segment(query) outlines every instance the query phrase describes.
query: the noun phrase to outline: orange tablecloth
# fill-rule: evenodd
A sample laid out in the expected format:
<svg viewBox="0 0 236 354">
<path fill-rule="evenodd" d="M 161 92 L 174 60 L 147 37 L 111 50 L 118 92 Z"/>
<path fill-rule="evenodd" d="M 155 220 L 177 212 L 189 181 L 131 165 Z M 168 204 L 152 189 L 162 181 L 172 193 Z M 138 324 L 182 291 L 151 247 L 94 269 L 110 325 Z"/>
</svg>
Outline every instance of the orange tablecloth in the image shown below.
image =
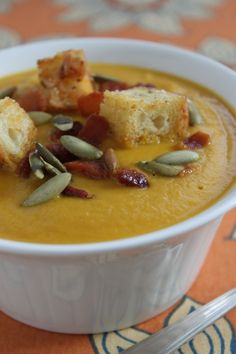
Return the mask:
<svg viewBox="0 0 236 354">
<path fill-rule="evenodd" d="M 136 38 L 170 43 L 181 46 L 190 48 L 221 61 L 236 70 L 236 0 L 230 0 L 0 0 L 0 48 L 14 45 L 22 42 L 31 41 L 47 38 L 71 36 L 106 36 Z M 207 302 L 236 285 L 236 210 L 233 210 L 225 217 L 202 270 L 194 285 L 182 301 L 161 315 L 130 329 L 106 334 L 88 336 L 55 334 L 31 328 L 15 321 L 0 312 L 0 354 L 87 354 L 94 353 L 98 354 L 119 353 L 124 349 L 148 336 L 153 332 L 185 315 L 201 304 Z M 177 353 L 186 354 L 192 353 L 199 354 L 223 354 L 236 353 L 236 310 L 233 310 L 181 348 Z"/>
</svg>

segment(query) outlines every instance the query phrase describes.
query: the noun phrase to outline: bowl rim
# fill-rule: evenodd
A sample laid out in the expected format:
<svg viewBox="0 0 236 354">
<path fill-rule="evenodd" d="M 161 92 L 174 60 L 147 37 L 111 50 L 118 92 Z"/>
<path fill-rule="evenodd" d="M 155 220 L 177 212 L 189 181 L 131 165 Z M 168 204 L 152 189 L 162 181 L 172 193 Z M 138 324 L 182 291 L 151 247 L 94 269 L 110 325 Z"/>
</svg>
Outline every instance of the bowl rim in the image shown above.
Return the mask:
<svg viewBox="0 0 236 354">
<path fill-rule="evenodd" d="M 198 228 L 220 217 L 232 208 L 236 206 L 236 188 L 235 184 L 226 192 L 210 207 L 190 218 L 166 228 L 130 237 L 115 240 L 89 243 L 73 244 L 56 244 L 38 243 L 24 242 L 5 239 L 0 239 L 0 252 L 23 255 L 52 256 L 62 256 L 95 254 L 133 249 L 137 249 L 170 240 Z M 115 43 L 144 46 L 154 46 L 160 49 L 173 52 L 198 59 L 227 73 L 234 77 L 236 82 L 236 74 L 233 70 L 218 62 L 212 59 L 188 49 L 183 48 L 168 44 L 150 41 L 133 39 L 106 37 L 68 37 L 61 39 L 48 39 L 35 42 L 31 42 L 0 50 L 0 57 L 3 52 L 13 52 L 19 48 L 28 48 L 40 45 L 52 44 L 64 44 L 72 41 L 81 42 L 85 41 L 88 42 Z"/>
</svg>

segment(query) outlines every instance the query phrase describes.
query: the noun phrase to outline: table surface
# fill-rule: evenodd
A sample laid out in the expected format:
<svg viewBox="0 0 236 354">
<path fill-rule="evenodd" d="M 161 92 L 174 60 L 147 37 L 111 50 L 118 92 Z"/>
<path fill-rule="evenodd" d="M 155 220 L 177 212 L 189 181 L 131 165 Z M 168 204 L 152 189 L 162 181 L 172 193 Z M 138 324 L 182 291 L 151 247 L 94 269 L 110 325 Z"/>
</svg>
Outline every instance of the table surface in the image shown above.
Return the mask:
<svg viewBox="0 0 236 354">
<path fill-rule="evenodd" d="M 77 36 L 103 36 L 145 39 L 190 48 L 216 59 L 236 70 L 236 0 L 230 0 L 0 0 L 0 48 L 14 45 L 19 43 L 50 38 Z M 222 223 L 198 278 L 186 296 L 178 303 L 164 313 L 146 322 L 134 327 L 120 331 L 90 336 L 57 334 L 35 329 L 22 324 L 0 313 L 0 354 L 87 354 L 94 353 L 99 354 L 120 353 L 134 343 L 142 340 L 166 325 L 173 322 L 236 285 L 236 208 L 226 215 Z M 236 353 L 236 308 L 209 327 L 180 349 L 177 353 L 184 354 L 194 353 L 199 354 L 223 354 Z"/>
</svg>

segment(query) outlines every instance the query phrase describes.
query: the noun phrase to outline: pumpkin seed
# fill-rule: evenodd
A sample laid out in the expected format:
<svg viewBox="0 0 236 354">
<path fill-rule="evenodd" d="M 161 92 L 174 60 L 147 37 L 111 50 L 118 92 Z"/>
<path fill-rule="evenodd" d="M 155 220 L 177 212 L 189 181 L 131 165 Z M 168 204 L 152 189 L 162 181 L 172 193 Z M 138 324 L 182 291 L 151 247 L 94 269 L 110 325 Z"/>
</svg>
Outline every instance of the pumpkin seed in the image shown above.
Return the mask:
<svg viewBox="0 0 236 354">
<path fill-rule="evenodd" d="M 109 149 L 106 149 L 103 156 L 104 160 L 105 163 L 107 167 L 110 172 L 114 172 L 118 167 L 119 164 L 118 161 L 117 157 L 114 150 L 111 148 L 107 148 Z"/>
<path fill-rule="evenodd" d="M 44 174 L 43 169 L 44 166 L 42 162 L 35 152 L 33 152 L 29 154 L 29 163 L 32 171 L 37 178 L 42 179 L 44 178 Z"/>
<path fill-rule="evenodd" d="M 56 197 L 67 187 L 71 180 L 71 174 L 69 173 L 62 173 L 59 175 L 57 175 L 53 177 L 39 187 L 26 199 L 24 201 L 21 206 L 27 207 L 34 206 L 48 201 Z"/>
<path fill-rule="evenodd" d="M 178 175 L 183 171 L 185 167 L 184 166 L 176 165 L 172 165 L 164 164 L 153 161 L 140 161 L 137 165 L 139 168 L 145 171 L 154 175 L 158 174 L 164 176 L 173 177 Z"/>
<path fill-rule="evenodd" d="M 0 99 L 2 99 L 6 97 L 11 97 L 15 91 L 16 90 L 16 86 L 12 86 L 12 87 L 5 88 L 0 90 Z"/>
<path fill-rule="evenodd" d="M 199 154 L 196 152 L 189 150 L 177 150 L 179 151 L 174 151 L 166 153 L 155 158 L 153 161 L 160 163 L 171 165 L 183 165 L 197 161 L 199 158 Z"/>
<path fill-rule="evenodd" d="M 203 118 L 200 113 L 198 109 L 192 100 L 188 98 L 187 100 L 189 113 L 190 123 L 190 125 L 195 126 L 193 125 L 198 125 L 203 123 Z"/>
<path fill-rule="evenodd" d="M 55 116 L 54 115 L 53 122 L 54 126 L 59 129 L 59 130 L 64 131 L 70 130 L 73 126 L 74 123 L 72 118 L 71 117 L 60 114 L 59 114 Z"/>
<path fill-rule="evenodd" d="M 54 175 L 58 175 L 61 174 L 61 171 L 60 171 L 55 167 L 47 162 L 43 159 L 41 158 L 44 168 L 50 173 Z"/>
<path fill-rule="evenodd" d="M 136 163 L 136 166 L 144 171 L 148 172 L 149 173 L 153 173 L 151 174 L 155 175 L 155 173 L 151 167 L 149 166 L 149 162 L 152 162 L 150 161 L 140 161 Z"/>
<path fill-rule="evenodd" d="M 67 171 L 65 167 L 60 161 L 60 160 L 56 158 L 56 156 L 52 154 L 49 150 L 40 143 L 36 143 L 36 147 L 39 154 L 44 160 L 56 168 L 60 171 L 62 172 L 66 172 Z"/>
<path fill-rule="evenodd" d="M 116 82 L 120 82 L 120 81 L 114 78 L 109 76 L 101 75 L 94 74 L 93 77 L 94 80 L 99 82 L 100 81 L 107 81 Z"/>
<path fill-rule="evenodd" d="M 52 115 L 46 112 L 38 111 L 30 111 L 32 112 L 28 112 L 28 113 L 30 117 L 37 126 L 44 124 L 48 122 L 52 119 Z"/>
<path fill-rule="evenodd" d="M 103 152 L 94 146 L 80 139 L 73 136 L 67 135 L 63 135 L 60 139 L 61 142 L 64 147 L 70 152 L 76 156 L 83 159 L 90 160 L 95 160 L 100 158 L 103 154 Z"/>
</svg>

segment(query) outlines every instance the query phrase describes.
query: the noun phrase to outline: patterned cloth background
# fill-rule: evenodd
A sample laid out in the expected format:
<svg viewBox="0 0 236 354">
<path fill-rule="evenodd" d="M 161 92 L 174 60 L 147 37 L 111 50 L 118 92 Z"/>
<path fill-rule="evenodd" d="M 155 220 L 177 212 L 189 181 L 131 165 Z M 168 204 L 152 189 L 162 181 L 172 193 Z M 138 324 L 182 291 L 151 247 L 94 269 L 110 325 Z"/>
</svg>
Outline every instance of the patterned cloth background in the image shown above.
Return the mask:
<svg viewBox="0 0 236 354">
<path fill-rule="evenodd" d="M 50 38 L 72 36 L 104 36 L 136 38 L 168 43 L 193 49 L 222 62 L 236 70 L 236 0 L 230 0 L 0 0 L 0 48 L 11 46 L 24 42 Z M 180 302 L 164 313 L 138 326 L 123 330 L 110 333 L 89 336 L 56 334 L 31 328 L 19 323 L 0 313 L 0 354 L 111 354 L 120 353 L 126 348 L 147 337 L 152 333 L 184 316 L 198 307 L 231 288 L 236 286 L 236 210 L 233 210 L 225 217 L 202 270 L 197 280 L 189 292 Z M 180 354 L 225 354 L 236 353 L 236 310 L 233 310 L 205 330 L 176 352 Z"/>
</svg>

